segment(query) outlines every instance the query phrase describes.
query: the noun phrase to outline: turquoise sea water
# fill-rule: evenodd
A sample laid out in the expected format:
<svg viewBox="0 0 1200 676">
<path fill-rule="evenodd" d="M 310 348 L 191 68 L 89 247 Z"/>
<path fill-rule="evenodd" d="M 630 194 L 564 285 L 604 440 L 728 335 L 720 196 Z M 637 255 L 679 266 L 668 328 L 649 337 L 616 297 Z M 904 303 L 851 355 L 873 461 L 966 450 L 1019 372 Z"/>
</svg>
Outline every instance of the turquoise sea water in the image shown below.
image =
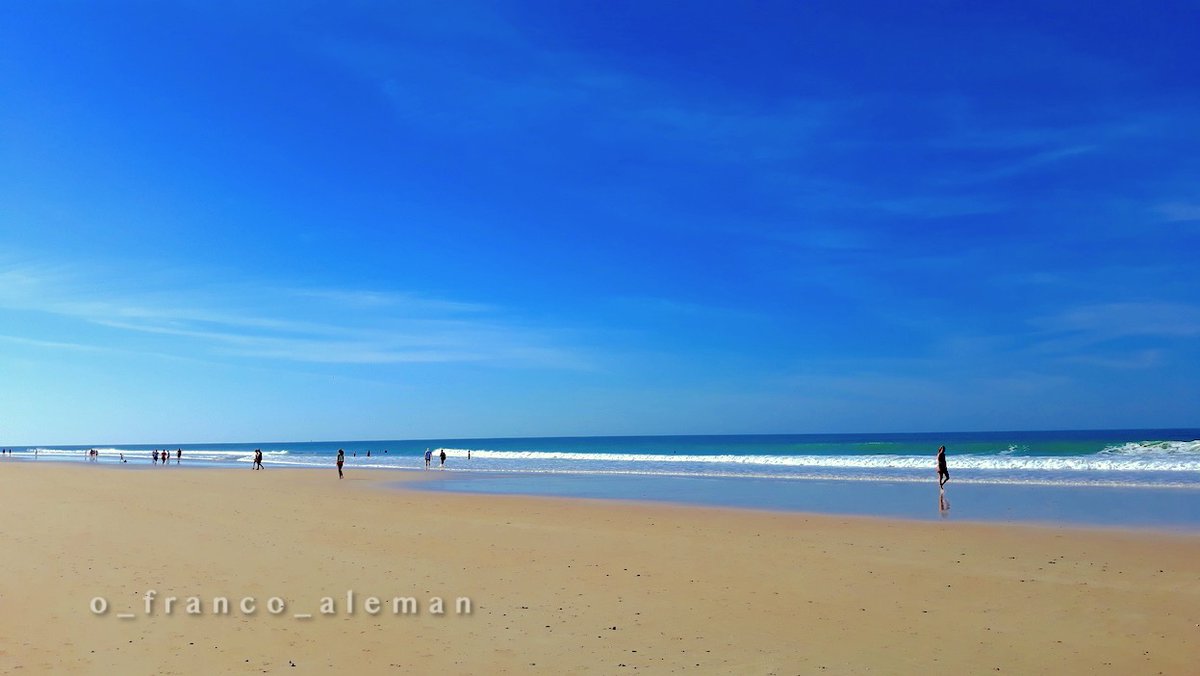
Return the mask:
<svg viewBox="0 0 1200 676">
<path fill-rule="evenodd" d="M 98 464 L 119 464 L 122 453 L 128 465 L 149 467 L 154 448 L 182 449 L 183 466 L 249 466 L 255 448 L 262 448 L 267 467 L 331 467 L 338 448 L 346 450 L 347 468 L 422 469 L 425 449 L 431 449 L 441 480 L 424 486 L 431 489 L 655 500 L 776 509 L 939 518 L 947 517 L 1179 527 L 1200 525 L 1200 429 L 1148 429 L 1144 430 L 885 434 L 675 436 L 455 439 L 216 444 L 176 444 L 15 447 L 11 460 L 85 462 L 89 447 L 99 450 Z M 935 480 L 935 449 L 943 444 L 948 448 L 950 510 L 939 510 Z M 449 456 L 443 470 L 436 455 L 443 449 Z"/>
</svg>

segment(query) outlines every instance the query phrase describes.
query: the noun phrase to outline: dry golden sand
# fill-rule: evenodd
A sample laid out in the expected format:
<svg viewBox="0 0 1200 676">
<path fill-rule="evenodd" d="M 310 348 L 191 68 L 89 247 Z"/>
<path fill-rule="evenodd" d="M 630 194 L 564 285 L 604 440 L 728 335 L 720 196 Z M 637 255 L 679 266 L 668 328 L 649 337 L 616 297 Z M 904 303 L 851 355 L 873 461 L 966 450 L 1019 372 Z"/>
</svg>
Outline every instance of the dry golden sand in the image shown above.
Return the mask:
<svg viewBox="0 0 1200 676">
<path fill-rule="evenodd" d="M 334 669 L 346 673 L 656 673 L 679 672 L 757 674 L 836 673 L 1196 673 L 1200 666 L 1200 537 L 1127 532 L 865 519 L 558 499 L 434 494 L 386 487 L 406 474 L 354 472 L 340 482 L 332 470 L 218 470 L 74 466 L 0 461 L 3 536 L 0 552 L 0 671 L 18 673 L 309 673 Z M 181 605 L 163 616 L 163 598 L 196 595 L 208 605 L 214 596 L 282 597 L 290 603 L 285 615 L 188 616 Z M 350 588 L 360 596 L 415 596 L 423 604 L 419 616 L 344 614 L 344 595 Z M 339 615 L 298 621 L 294 612 L 316 612 L 322 596 L 337 596 Z M 436 595 L 450 601 L 446 616 L 430 616 L 426 603 Z M 87 605 L 94 595 L 110 599 L 108 615 L 94 617 Z M 453 598 L 473 598 L 474 614 L 454 616 Z M 157 615 L 143 615 L 143 594 L 158 591 Z"/>
</svg>

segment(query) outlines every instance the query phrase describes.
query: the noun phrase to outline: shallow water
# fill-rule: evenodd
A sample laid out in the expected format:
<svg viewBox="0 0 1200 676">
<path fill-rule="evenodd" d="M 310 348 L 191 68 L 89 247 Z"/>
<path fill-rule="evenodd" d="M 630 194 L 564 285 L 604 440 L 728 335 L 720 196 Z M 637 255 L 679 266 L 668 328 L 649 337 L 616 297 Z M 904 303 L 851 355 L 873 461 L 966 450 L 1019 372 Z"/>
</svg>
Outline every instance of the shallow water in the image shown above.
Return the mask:
<svg viewBox="0 0 1200 676">
<path fill-rule="evenodd" d="M 487 474 L 463 472 L 440 474 L 435 480 L 407 485 L 418 490 L 655 501 L 714 506 L 932 520 L 990 521 L 1146 528 L 1200 533 L 1200 490 L 1189 488 L 986 484 L 948 484 L 944 493 L 950 509 L 942 511 L 936 481 L 922 483 L 874 481 L 808 480 L 800 481 L 756 478 Z"/>
</svg>

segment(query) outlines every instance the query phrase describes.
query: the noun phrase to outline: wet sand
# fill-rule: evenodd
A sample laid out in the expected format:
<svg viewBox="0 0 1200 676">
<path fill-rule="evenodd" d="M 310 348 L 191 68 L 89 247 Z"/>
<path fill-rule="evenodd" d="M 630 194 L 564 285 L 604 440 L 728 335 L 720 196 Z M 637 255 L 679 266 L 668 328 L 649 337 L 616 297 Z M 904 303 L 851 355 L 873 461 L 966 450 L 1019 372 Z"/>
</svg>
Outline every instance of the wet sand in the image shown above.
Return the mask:
<svg viewBox="0 0 1200 676">
<path fill-rule="evenodd" d="M 3 543 L 0 562 L 0 671 L 23 673 L 309 673 L 334 669 L 352 673 L 692 672 L 697 673 L 1189 673 L 1200 653 L 1200 537 L 1147 532 L 875 519 L 551 498 L 434 493 L 390 488 L 401 473 L 348 471 L 282 470 L 94 467 L 0 461 Z M 391 601 L 395 596 L 415 598 L 419 614 L 394 614 Z M 99 595 L 109 602 L 104 616 L 91 613 L 88 602 Z M 230 598 L 230 614 L 212 613 L 215 597 Z M 257 611 L 249 616 L 237 608 L 242 597 L 254 597 Z M 470 597 L 473 613 L 455 614 L 457 597 Z M 287 603 L 278 616 L 265 609 L 271 596 Z M 201 599 L 202 614 L 186 613 L 187 597 Z M 434 596 L 446 600 L 444 616 L 430 612 Z M 335 614 L 320 613 L 322 596 L 334 599 Z M 155 590 L 154 615 L 145 614 L 146 591 Z M 367 613 L 368 596 L 381 598 L 380 613 Z M 355 613 L 346 613 L 346 593 L 355 592 Z M 164 613 L 169 596 L 177 597 L 172 614 Z"/>
</svg>

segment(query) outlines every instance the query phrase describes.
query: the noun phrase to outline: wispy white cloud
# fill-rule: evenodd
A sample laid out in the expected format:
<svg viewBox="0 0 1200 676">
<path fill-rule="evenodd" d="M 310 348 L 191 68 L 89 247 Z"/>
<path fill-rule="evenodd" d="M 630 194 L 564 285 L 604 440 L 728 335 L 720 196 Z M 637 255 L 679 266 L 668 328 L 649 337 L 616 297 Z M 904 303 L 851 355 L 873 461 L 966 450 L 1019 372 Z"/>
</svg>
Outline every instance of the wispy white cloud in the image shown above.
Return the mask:
<svg viewBox="0 0 1200 676">
<path fill-rule="evenodd" d="M 485 304 L 472 303 L 423 297 L 413 294 L 364 290 L 330 289 L 293 289 L 289 291 L 299 297 L 328 301 L 347 307 L 367 309 L 397 309 L 411 313 L 486 313 L 499 309 Z"/>
<path fill-rule="evenodd" d="M 1115 370 L 1136 370 L 1158 368 L 1178 358 L 1180 345 L 1200 336 L 1200 305 L 1155 301 L 1151 302 L 1121 302 L 1088 304 L 1067 309 L 1056 314 L 1031 319 L 1029 323 L 1035 329 L 1020 336 L 1016 357 L 1044 364 L 1071 364 Z"/>
<path fill-rule="evenodd" d="M 947 185 L 962 185 L 985 184 L 1022 175 L 1055 164 L 1084 155 L 1098 152 L 1100 148 L 1095 145 L 1073 145 L 1046 149 L 1012 159 L 997 160 L 987 167 L 985 162 L 979 165 L 984 168 L 973 170 L 960 170 L 954 175 L 943 179 Z"/>
<path fill-rule="evenodd" d="M 616 304 L 624 308 L 672 319 L 682 317 L 686 317 L 703 320 L 740 321 L 759 318 L 757 314 L 748 310 L 702 303 L 691 302 L 662 297 L 642 296 L 627 296 L 613 299 Z"/>
<path fill-rule="evenodd" d="M 560 331 L 521 323 L 490 306 L 422 297 L 416 294 L 326 288 L 265 291 L 263 285 L 225 286 L 218 295 L 182 290 L 130 293 L 109 289 L 77 274 L 30 266 L 0 268 L 0 310 L 44 313 L 126 333 L 160 337 L 189 354 L 198 349 L 211 355 L 330 364 L 381 364 L 469 362 L 551 368 L 589 368 L 589 361 L 577 350 L 564 345 Z M 38 342 L 41 346 L 68 349 L 99 348 L 76 342 L 13 337 Z M 213 309 L 214 304 L 244 308 L 240 311 Z"/>
<path fill-rule="evenodd" d="M 1152 368 L 1161 365 L 1164 360 L 1164 354 L 1162 350 L 1147 349 L 1118 355 L 1079 354 L 1066 356 L 1061 360 L 1065 362 L 1118 370 L 1136 370 Z"/>
<path fill-rule="evenodd" d="M 833 99 L 798 99 L 785 106 L 768 109 L 739 108 L 724 102 L 685 100 L 664 95 L 661 88 L 642 81 L 632 81 L 625 84 L 628 99 L 611 111 L 617 118 L 629 123 L 626 128 L 660 139 L 672 139 L 678 142 L 677 150 L 705 154 L 716 160 L 742 163 L 751 162 L 768 164 L 804 156 L 813 142 L 820 140 L 822 131 L 828 131 L 839 119 L 839 114 L 847 104 Z"/>
<path fill-rule="evenodd" d="M 830 138 L 829 128 L 844 118 L 846 110 L 860 105 L 853 100 L 827 97 L 795 97 L 781 104 L 757 105 L 734 97 L 688 92 L 673 84 L 632 69 L 612 67 L 584 51 L 541 45 L 512 24 L 501 19 L 488 23 L 488 31 L 470 36 L 519 55 L 523 68 L 498 70 L 485 62 L 459 61 L 452 79 L 412 66 L 411 46 L 401 40 L 323 37 L 314 41 L 316 53 L 377 90 L 405 127 L 453 128 L 459 133 L 511 131 L 557 125 L 565 118 L 572 119 L 573 143 L 599 137 L 607 145 L 626 142 L 656 153 L 699 161 L 769 164 L 805 156 L 811 143 Z"/>
<path fill-rule="evenodd" d="M 1121 302 L 1092 304 L 1072 308 L 1056 315 L 1034 320 L 1035 325 L 1048 332 L 1078 334 L 1097 341 L 1136 336 L 1165 337 L 1187 337 L 1200 336 L 1200 306 L 1181 303 L 1159 302 Z"/>
<path fill-rule="evenodd" d="M 1158 205 L 1155 210 L 1166 222 L 1183 222 L 1200 221 L 1200 203 L 1183 201 L 1174 201 Z"/>
<path fill-rule="evenodd" d="M 1009 209 L 1008 205 L 997 199 L 991 198 L 952 194 L 946 195 L 927 195 L 879 199 L 868 204 L 876 209 L 906 216 L 930 218 L 948 218 L 998 213 Z"/>
<path fill-rule="evenodd" d="M 1035 126 L 982 124 L 976 121 L 977 112 L 960 108 L 951 119 L 953 130 L 928 141 L 933 147 L 950 150 L 1033 153 L 1039 155 L 1064 149 L 1107 145 L 1158 133 L 1164 125 L 1160 115 L 1150 115 L 1140 112 L 1122 116 L 1111 116 L 1100 119 L 1087 119 L 1050 126 Z"/>
<path fill-rule="evenodd" d="M 58 350 L 66 350 L 84 352 L 95 352 L 102 351 L 106 348 L 99 346 L 63 341 L 42 340 L 18 336 L 6 335 L 0 335 L 0 341 L 43 348 Z"/>
</svg>

